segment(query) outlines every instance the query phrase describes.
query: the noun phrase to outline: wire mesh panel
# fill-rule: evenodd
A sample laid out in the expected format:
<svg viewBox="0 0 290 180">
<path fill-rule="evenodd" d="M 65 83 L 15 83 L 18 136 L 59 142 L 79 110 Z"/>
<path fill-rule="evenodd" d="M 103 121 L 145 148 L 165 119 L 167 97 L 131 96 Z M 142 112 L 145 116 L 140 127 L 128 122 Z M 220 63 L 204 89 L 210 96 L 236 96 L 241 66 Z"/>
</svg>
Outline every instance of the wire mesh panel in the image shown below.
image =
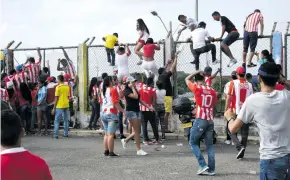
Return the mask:
<svg viewBox="0 0 290 180">
<path fill-rule="evenodd" d="M 89 46 L 88 49 L 88 68 L 89 80 L 93 77 L 100 77 L 102 73 L 106 72 L 110 75 L 114 75 L 113 74 L 114 67 L 109 64 L 107 60 L 107 54 L 104 46 Z M 130 43 L 129 48 L 132 54 L 130 56 L 128 62 L 129 60 L 129 71 L 131 74 L 134 73 L 142 73 L 145 71 L 136 63 L 139 61 L 139 57 L 134 53 L 134 51 L 136 44 L 131 44 Z M 161 48 L 160 50 L 155 52 L 155 61 L 158 67 L 162 67 L 164 63 L 164 45 L 160 44 Z M 118 47 L 115 47 L 115 52 L 116 52 Z"/>
<path fill-rule="evenodd" d="M 59 70 L 58 72 L 57 69 L 58 59 L 65 59 L 65 57 L 62 50 L 60 49 L 43 49 L 41 50 L 42 60 L 41 66 L 42 68 L 44 64 L 43 64 L 45 61 L 45 66 L 47 66 L 47 61 L 49 61 L 50 70 L 51 72 L 51 76 L 56 76 L 60 74 Z M 28 56 L 29 57 L 34 57 L 37 63 L 38 59 L 38 55 L 37 50 L 28 50 L 22 49 L 24 50 L 18 50 L 14 51 L 14 65 L 23 64 L 26 62 Z M 73 48 L 65 48 L 64 46 L 64 48 L 68 55 L 71 60 L 72 60 L 75 67 L 76 72 L 77 70 L 77 47 Z"/>
<path fill-rule="evenodd" d="M 290 34 L 286 34 L 285 37 L 286 35 L 285 40 L 285 59 L 286 57 L 285 62 L 285 66 L 286 64 L 285 69 L 287 76 L 287 80 L 290 80 L 290 43 L 289 45 L 290 41 Z"/>
</svg>

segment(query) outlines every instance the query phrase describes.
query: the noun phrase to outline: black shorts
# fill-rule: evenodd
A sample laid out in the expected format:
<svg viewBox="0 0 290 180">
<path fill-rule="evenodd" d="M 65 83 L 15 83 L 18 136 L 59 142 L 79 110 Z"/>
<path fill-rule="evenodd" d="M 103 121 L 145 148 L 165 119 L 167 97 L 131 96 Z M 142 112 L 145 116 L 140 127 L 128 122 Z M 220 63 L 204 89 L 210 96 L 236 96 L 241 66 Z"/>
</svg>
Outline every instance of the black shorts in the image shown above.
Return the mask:
<svg viewBox="0 0 290 180">
<path fill-rule="evenodd" d="M 240 34 L 238 33 L 240 32 L 234 31 L 232 32 L 230 32 L 227 36 L 222 42 L 224 44 L 228 46 L 229 46 L 237 40 L 238 40 Z"/>
<path fill-rule="evenodd" d="M 244 33 L 243 44 L 243 52 L 248 52 L 249 45 L 250 47 L 250 52 L 255 52 L 256 46 L 257 46 L 258 38 L 258 33 L 256 32 L 249 32 L 245 31 Z"/>
</svg>

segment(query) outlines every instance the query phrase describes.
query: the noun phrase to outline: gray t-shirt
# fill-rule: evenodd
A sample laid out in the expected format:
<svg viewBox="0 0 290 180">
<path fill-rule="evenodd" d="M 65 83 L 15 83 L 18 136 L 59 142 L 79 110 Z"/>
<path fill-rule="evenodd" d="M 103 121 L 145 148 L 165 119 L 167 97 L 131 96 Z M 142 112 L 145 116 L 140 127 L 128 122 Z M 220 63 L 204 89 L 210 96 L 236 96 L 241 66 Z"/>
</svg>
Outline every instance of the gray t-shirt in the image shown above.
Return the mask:
<svg viewBox="0 0 290 180">
<path fill-rule="evenodd" d="M 240 111 L 237 118 L 241 120 L 245 123 L 251 123 L 253 122 L 257 124 L 260 137 L 260 159 L 272 159 L 282 157 L 290 154 L 290 91 L 284 90 L 280 91 L 276 91 L 276 90 L 271 93 L 259 92 L 254 94 L 247 98 Z"/>
</svg>

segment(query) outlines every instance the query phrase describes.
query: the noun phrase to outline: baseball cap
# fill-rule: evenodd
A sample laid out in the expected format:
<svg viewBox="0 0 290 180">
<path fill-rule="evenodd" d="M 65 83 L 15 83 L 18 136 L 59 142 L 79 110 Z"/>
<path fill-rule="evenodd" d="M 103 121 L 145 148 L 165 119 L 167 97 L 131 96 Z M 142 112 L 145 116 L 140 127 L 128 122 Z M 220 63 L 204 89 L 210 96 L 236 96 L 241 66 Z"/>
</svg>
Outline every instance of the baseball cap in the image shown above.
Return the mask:
<svg viewBox="0 0 290 180">
<path fill-rule="evenodd" d="M 24 65 L 21 64 L 19 65 L 17 65 L 15 69 L 18 71 L 21 71 L 22 70 L 22 66 Z"/>
<path fill-rule="evenodd" d="M 237 74 L 245 74 L 246 73 L 244 67 L 241 66 L 237 68 L 236 71 Z"/>
<path fill-rule="evenodd" d="M 127 76 L 126 82 L 128 83 L 129 82 L 133 82 L 138 81 L 136 79 L 131 76 L 129 76 L 128 78 Z"/>
<path fill-rule="evenodd" d="M 52 80 L 53 82 L 53 77 L 47 77 L 47 81 L 51 82 Z"/>
</svg>

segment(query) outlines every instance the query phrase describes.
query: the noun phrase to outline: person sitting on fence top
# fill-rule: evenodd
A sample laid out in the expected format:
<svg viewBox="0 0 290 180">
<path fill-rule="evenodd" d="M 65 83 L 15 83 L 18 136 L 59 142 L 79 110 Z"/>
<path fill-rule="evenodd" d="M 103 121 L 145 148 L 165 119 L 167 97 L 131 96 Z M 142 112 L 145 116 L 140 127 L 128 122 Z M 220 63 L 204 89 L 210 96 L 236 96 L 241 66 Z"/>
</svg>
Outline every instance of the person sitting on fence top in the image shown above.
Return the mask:
<svg viewBox="0 0 290 180">
<path fill-rule="evenodd" d="M 178 18 L 179 21 L 184 24 L 184 27 L 178 31 L 178 34 L 181 34 L 184 30 L 188 28 L 190 31 L 194 31 L 197 27 L 198 26 L 198 22 L 195 20 L 184 15 L 179 15 Z"/>
<path fill-rule="evenodd" d="M 39 76 L 39 72 L 41 68 L 40 66 L 41 66 L 42 57 L 39 47 L 37 50 L 39 58 L 39 61 L 37 62 L 36 63 L 34 57 L 29 57 L 25 63 L 25 71 L 27 71 L 29 79 L 29 82 L 34 84 L 37 83 L 38 83 Z"/>
<path fill-rule="evenodd" d="M 129 46 L 127 43 L 125 46 L 121 44 L 120 44 L 118 49 L 117 52 L 116 60 L 117 68 L 117 76 L 120 82 L 125 76 L 129 76 L 129 70 L 128 59 L 131 54 L 131 52 L 129 48 Z"/>
<path fill-rule="evenodd" d="M 221 45 L 221 49 L 230 59 L 230 63 L 229 61 L 228 67 L 232 67 L 233 65 L 237 63 L 237 61 L 232 54 L 229 48 L 229 46 L 237 40 L 238 40 L 239 36 L 240 35 L 235 26 L 226 16 L 221 16 L 219 12 L 215 11 L 212 15 L 214 20 L 219 21 L 221 21 L 222 28 L 222 32 L 220 37 L 219 38 L 215 38 L 215 41 L 221 41 L 223 37 L 225 32 L 229 33 L 228 34 L 226 38 L 222 41 Z"/>
<path fill-rule="evenodd" d="M 108 35 L 103 37 L 102 40 L 105 41 L 105 45 L 104 45 L 106 50 L 107 58 L 108 64 L 109 62 L 111 66 L 115 66 L 115 55 L 114 46 L 117 45 L 118 45 L 118 33 L 113 33 L 112 35 Z"/>
<path fill-rule="evenodd" d="M 136 26 L 137 26 L 136 30 L 137 30 L 139 34 L 139 38 L 137 42 L 137 44 L 135 48 L 135 54 L 137 54 L 139 56 L 140 60 L 137 64 L 137 65 L 141 65 L 142 64 L 143 56 L 142 58 L 142 53 L 140 51 L 146 43 L 147 40 L 150 36 L 150 32 L 147 26 L 143 20 L 144 19 L 137 19 L 137 23 Z"/>
<path fill-rule="evenodd" d="M 148 78 L 152 76 L 152 72 L 155 77 L 156 80 L 158 77 L 158 68 L 154 60 L 155 49 L 156 50 L 160 51 L 160 41 L 157 42 L 157 45 L 154 44 L 154 40 L 152 38 L 148 38 L 145 45 L 144 44 L 143 51 L 145 52 L 141 54 L 144 56 L 144 60 L 141 67 L 144 69 L 146 77 Z"/>
<path fill-rule="evenodd" d="M 244 68 L 246 66 L 246 62 L 247 54 L 249 46 L 250 46 L 250 52 L 247 67 L 254 67 L 257 65 L 252 63 L 252 59 L 254 55 L 258 40 L 258 25 L 260 22 L 260 36 L 264 35 L 263 34 L 264 26 L 263 16 L 258 8 L 254 12 L 247 16 L 246 20 L 244 24 L 244 29 L 243 48 L 243 64 Z"/>
<path fill-rule="evenodd" d="M 213 65 L 214 65 L 220 62 L 216 58 L 216 47 L 214 44 L 206 43 L 206 39 L 212 41 L 215 39 L 211 37 L 210 36 L 208 32 L 205 28 L 206 28 L 206 23 L 204 22 L 200 22 L 198 26 L 195 30 L 191 32 L 191 38 L 193 45 L 194 57 L 194 61 L 190 63 L 195 64 L 196 70 L 199 70 L 199 58 L 201 54 L 211 51 L 212 57 L 212 61 Z"/>
<path fill-rule="evenodd" d="M 212 68 L 208 66 L 209 67 L 205 67 L 204 72 L 205 81 L 205 85 L 211 87 L 212 85 L 212 80 L 215 79 L 217 75 L 221 70 L 219 67 L 218 69 L 212 76 Z"/>
<path fill-rule="evenodd" d="M 63 47 L 60 47 L 62 50 L 64 54 L 65 58 L 66 59 L 58 59 L 58 63 L 57 68 L 58 71 L 63 71 L 68 74 L 70 75 L 71 79 L 75 80 L 77 79 L 76 76 L 76 72 L 75 67 L 72 61 L 69 57 L 67 53 Z M 60 67 L 60 63 L 62 66 L 64 67 Z"/>
</svg>

